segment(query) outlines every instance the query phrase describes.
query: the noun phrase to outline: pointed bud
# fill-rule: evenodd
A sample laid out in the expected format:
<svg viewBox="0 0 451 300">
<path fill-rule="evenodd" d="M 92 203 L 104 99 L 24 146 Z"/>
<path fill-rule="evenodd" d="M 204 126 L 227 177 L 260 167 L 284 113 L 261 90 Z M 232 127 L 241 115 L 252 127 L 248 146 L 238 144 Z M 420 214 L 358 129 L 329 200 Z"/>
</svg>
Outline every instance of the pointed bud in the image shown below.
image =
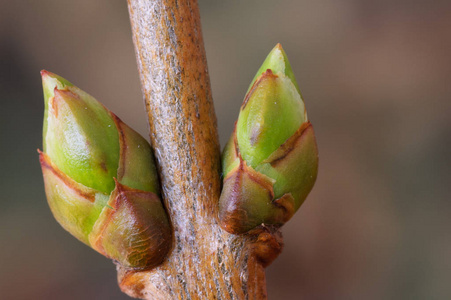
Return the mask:
<svg viewBox="0 0 451 300">
<path fill-rule="evenodd" d="M 220 219 L 222 227 L 231 233 L 244 233 L 262 224 L 282 225 L 289 220 L 305 199 L 312 188 L 316 179 L 318 159 L 315 137 L 311 123 L 308 121 L 304 103 L 290 65 L 282 48 L 279 43 L 270 53 L 257 73 L 244 99 L 234 132 L 223 153 L 224 186 L 220 199 Z"/>
<path fill-rule="evenodd" d="M 104 255 L 117 261 L 127 268 L 143 269 L 155 266 L 163 260 L 171 245 L 171 232 L 168 217 L 158 196 L 159 192 L 158 179 L 151 149 L 149 143 L 96 100 L 64 79 L 44 70 L 42 74 L 46 107 L 44 126 L 44 145 L 45 153 L 40 152 L 40 157 L 48 203 L 57 221 L 69 232 Z"/>
</svg>

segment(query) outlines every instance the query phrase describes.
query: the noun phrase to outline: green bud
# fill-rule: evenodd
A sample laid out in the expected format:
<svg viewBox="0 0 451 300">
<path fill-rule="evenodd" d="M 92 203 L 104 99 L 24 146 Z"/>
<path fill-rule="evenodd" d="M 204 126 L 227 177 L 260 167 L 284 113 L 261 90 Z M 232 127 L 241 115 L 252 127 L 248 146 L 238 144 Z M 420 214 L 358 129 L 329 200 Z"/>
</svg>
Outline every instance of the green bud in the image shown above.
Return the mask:
<svg viewBox="0 0 451 300">
<path fill-rule="evenodd" d="M 222 160 L 224 184 L 220 199 L 220 219 L 222 227 L 232 233 L 244 233 L 262 224 L 281 226 L 290 219 L 303 202 L 312 188 L 316 179 L 318 162 L 317 147 L 312 125 L 308 120 L 304 104 L 287 57 L 279 43 L 268 56 L 252 82 L 243 102 L 234 132 L 224 150 Z"/>
<path fill-rule="evenodd" d="M 113 259 L 126 267 L 136 269 L 146 269 L 160 264 L 169 250 L 171 243 L 171 230 L 168 218 L 159 197 L 158 179 L 151 148 L 148 142 L 92 97 L 59 76 L 42 70 L 45 103 L 44 138 L 44 152 L 39 152 L 48 203 L 57 221 L 68 231 L 80 240 L 106 256 Z"/>
<path fill-rule="evenodd" d="M 278 43 L 271 51 L 266 58 L 262 65 L 257 72 L 252 81 L 248 89 L 247 94 L 253 85 L 260 76 L 269 69 L 275 74 L 281 73 L 289 77 L 292 82 L 296 88 L 299 94 L 301 94 L 300 89 L 295 78 L 292 68 L 288 60 L 288 58 L 280 43 Z"/>
</svg>

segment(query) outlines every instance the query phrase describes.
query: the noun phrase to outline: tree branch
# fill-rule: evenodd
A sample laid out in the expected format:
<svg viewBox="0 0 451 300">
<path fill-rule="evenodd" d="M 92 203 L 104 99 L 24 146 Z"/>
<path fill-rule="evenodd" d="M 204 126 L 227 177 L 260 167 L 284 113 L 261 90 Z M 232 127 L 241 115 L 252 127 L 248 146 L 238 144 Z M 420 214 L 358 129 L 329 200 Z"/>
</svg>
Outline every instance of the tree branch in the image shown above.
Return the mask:
<svg viewBox="0 0 451 300">
<path fill-rule="evenodd" d="M 220 228 L 217 220 L 220 189 L 220 154 L 216 123 L 200 23 L 197 0 L 129 0 L 128 4 L 139 71 L 149 119 L 151 138 L 159 168 L 165 204 L 171 219 L 174 232 L 173 249 L 163 264 L 153 270 L 141 272 L 131 272 L 118 267 L 118 279 L 122 290 L 131 296 L 149 299 L 266 299 L 266 292 L 264 268 L 253 254 L 256 236 L 238 236 L 229 234 Z"/>
</svg>

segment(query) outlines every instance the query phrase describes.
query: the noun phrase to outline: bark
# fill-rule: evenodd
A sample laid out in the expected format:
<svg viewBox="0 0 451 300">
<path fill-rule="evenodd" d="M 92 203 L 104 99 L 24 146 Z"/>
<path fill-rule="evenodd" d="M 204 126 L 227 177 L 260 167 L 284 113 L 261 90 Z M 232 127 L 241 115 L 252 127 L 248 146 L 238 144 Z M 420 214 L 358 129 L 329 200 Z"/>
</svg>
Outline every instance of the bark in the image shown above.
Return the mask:
<svg viewBox="0 0 451 300">
<path fill-rule="evenodd" d="M 232 235 L 222 230 L 218 224 L 218 201 L 221 187 L 220 168 L 220 154 L 217 129 L 204 48 L 197 0 L 129 0 L 128 4 L 138 65 L 150 126 L 150 134 L 160 173 L 164 202 L 172 223 L 174 236 L 172 250 L 163 264 L 152 270 L 139 272 L 127 271 L 118 265 L 118 279 L 121 289 L 130 296 L 148 299 L 266 299 L 266 288 L 264 268 L 259 257 L 255 255 L 259 248 L 267 248 L 256 243 L 268 235 Z"/>
</svg>

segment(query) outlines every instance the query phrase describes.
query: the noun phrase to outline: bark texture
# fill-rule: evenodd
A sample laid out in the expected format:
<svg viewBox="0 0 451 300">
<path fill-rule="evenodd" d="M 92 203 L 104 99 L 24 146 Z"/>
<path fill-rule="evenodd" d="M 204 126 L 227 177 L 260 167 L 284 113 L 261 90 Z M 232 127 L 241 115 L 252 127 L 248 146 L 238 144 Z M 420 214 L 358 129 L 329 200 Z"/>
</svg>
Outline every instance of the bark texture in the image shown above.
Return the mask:
<svg viewBox="0 0 451 300">
<path fill-rule="evenodd" d="M 128 271 L 118 265 L 118 279 L 121 289 L 130 296 L 148 299 L 266 299 L 265 273 L 260 259 L 254 254 L 265 247 L 258 244 L 263 236 L 251 235 L 242 236 L 232 235 L 222 230 L 218 224 L 218 201 L 221 187 L 220 174 L 220 153 L 215 116 L 203 42 L 197 0 L 129 0 L 128 4 L 138 65 L 150 126 L 152 143 L 159 168 L 166 208 L 170 216 L 174 234 L 172 250 L 163 264 L 153 270 L 140 272 Z"/>
</svg>

